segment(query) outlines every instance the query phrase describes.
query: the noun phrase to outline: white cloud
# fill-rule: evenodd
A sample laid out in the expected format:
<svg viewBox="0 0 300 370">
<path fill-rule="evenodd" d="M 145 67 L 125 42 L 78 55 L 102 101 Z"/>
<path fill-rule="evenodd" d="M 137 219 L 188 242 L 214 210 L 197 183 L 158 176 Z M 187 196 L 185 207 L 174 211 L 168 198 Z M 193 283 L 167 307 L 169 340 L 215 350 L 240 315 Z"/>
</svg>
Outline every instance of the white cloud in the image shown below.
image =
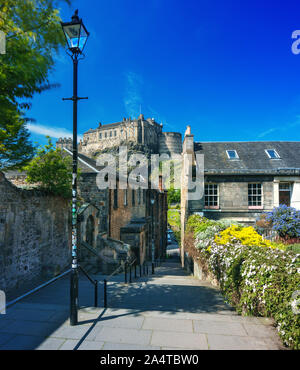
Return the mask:
<svg viewBox="0 0 300 370">
<path fill-rule="evenodd" d="M 27 129 L 31 132 L 40 135 L 45 136 L 49 136 L 53 138 L 57 138 L 57 139 L 61 137 L 71 138 L 73 137 L 73 133 L 64 128 L 57 127 L 51 126 L 51 127 L 39 124 L 35 124 L 29 123 L 27 125 Z M 78 135 L 78 139 L 82 139 L 82 135 Z"/>
</svg>

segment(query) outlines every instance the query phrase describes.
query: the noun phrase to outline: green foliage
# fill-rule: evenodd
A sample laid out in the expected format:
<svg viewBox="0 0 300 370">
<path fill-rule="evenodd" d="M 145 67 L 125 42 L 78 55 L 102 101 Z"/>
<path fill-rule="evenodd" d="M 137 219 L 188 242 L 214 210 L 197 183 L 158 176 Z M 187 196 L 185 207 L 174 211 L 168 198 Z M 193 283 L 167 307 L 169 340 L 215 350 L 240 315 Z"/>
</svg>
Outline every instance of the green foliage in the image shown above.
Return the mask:
<svg viewBox="0 0 300 370">
<path fill-rule="evenodd" d="M 179 211 L 176 209 L 169 209 L 168 212 L 168 223 L 173 231 L 176 239 L 179 244 L 180 244 L 181 240 L 181 224 L 180 211 Z"/>
<path fill-rule="evenodd" d="M 211 272 L 217 276 L 223 293 L 229 302 L 234 305 L 239 313 L 258 316 L 271 317 L 275 320 L 279 334 L 285 344 L 295 349 L 300 349 L 300 321 L 299 314 L 294 313 L 292 309 L 293 300 L 292 296 L 295 291 L 299 290 L 300 282 L 300 276 L 297 269 L 299 269 L 300 255 L 275 249 L 252 246 L 234 245 L 228 246 L 212 244 L 209 253 L 205 253 Z"/>
<path fill-rule="evenodd" d="M 27 173 L 27 177 L 26 181 L 29 183 L 38 183 L 41 189 L 55 195 L 61 196 L 65 198 L 71 198 L 72 180 L 72 159 L 68 156 L 63 156 L 61 150 L 54 147 L 49 136 L 48 138 L 48 145 L 41 147 L 37 150 L 37 155 L 32 160 L 24 169 Z"/>
<path fill-rule="evenodd" d="M 25 117 L 24 110 L 31 108 L 29 103 L 23 99 L 31 99 L 35 93 L 39 93 L 53 86 L 48 82 L 48 75 L 54 65 L 54 55 L 65 41 L 60 25 L 59 11 L 55 8 L 59 2 L 54 0 L 33 0 L 29 1 L 19 0 L 2 0 L 0 7 L 0 29 L 6 36 L 6 54 L 0 55 L 0 170 L 11 168 L 20 168 L 34 156 L 34 149 L 29 139 L 29 134 L 25 124 L 29 119 Z M 70 0 L 65 0 L 68 4 Z"/>
<path fill-rule="evenodd" d="M 289 251 L 300 254 L 300 245 L 298 242 L 297 244 L 293 244 L 286 246 L 286 250 Z"/>
<path fill-rule="evenodd" d="M 219 221 L 211 220 L 199 215 L 193 215 L 188 218 L 186 230 L 188 234 L 191 232 L 194 236 L 196 240 L 195 246 L 199 249 L 204 248 L 204 249 L 208 248 L 210 244 L 214 239 L 216 234 L 232 225 L 236 225 L 238 224 L 230 220 L 223 220 Z"/>
<path fill-rule="evenodd" d="M 239 313 L 246 315 L 253 315 L 274 318 L 278 332 L 284 343 L 294 349 L 300 349 L 300 318 L 295 309 L 299 309 L 299 299 L 293 295 L 300 288 L 300 255 L 297 251 L 297 245 L 289 246 L 286 251 L 276 248 L 265 248 L 260 245 L 243 245 L 237 237 L 232 241 L 226 240 L 226 244 L 220 244 L 215 242 L 216 235 L 220 235 L 218 230 L 213 236 L 214 229 L 221 228 L 216 221 L 214 225 L 208 220 L 196 215 L 189 217 L 188 223 L 190 230 L 194 232 L 194 244 L 198 251 L 199 258 L 204 268 L 209 270 L 218 280 L 222 292 L 229 303 L 234 306 Z M 235 227 L 240 230 L 249 228 Z M 292 250 L 294 246 L 296 250 Z"/>
<path fill-rule="evenodd" d="M 178 189 L 170 188 L 168 191 L 168 203 L 169 205 L 173 203 L 180 203 L 181 199 L 181 193 L 180 189 Z"/>
</svg>

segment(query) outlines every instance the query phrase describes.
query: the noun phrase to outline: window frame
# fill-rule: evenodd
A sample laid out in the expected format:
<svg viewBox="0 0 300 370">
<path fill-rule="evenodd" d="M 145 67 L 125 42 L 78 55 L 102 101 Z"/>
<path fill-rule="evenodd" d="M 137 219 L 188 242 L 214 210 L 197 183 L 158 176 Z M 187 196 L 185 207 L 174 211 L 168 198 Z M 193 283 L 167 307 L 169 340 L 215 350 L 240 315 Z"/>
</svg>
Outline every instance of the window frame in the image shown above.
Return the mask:
<svg viewBox="0 0 300 370">
<path fill-rule="evenodd" d="M 226 149 L 227 156 L 229 160 L 238 160 L 240 159 L 238 154 L 237 151 L 237 150 L 232 149 L 228 149 L 227 151 Z M 235 153 L 235 157 L 233 158 L 230 157 L 229 152 L 233 152 Z"/>
<path fill-rule="evenodd" d="M 269 159 L 274 159 L 272 160 L 281 159 L 280 155 L 278 153 L 275 149 L 265 149 L 265 151 Z M 269 153 L 269 151 L 273 151 L 275 154 L 276 158 L 273 158 Z"/>
<path fill-rule="evenodd" d="M 248 185 L 248 209 L 263 209 L 263 183 L 259 182 L 249 182 Z M 260 194 L 257 193 L 257 194 L 253 192 L 254 189 L 252 186 L 252 192 L 250 193 L 249 194 L 250 186 L 253 185 L 260 185 Z M 258 198 L 260 195 L 260 202 L 258 202 L 257 198 L 254 202 L 253 200 L 250 202 L 249 197 L 255 198 L 254 197 Z M 256 188 L 256 192 L 258 190 L 257 186 Z M 253 203 L 256 203 L 255 206 Z M 256 204 L 259 203 L 260 203 L 260 205 Z M 251 203 L 252 201 L 252 204 L 249 203 Z"/>
<path fill-rule="evenodd" d="M 204 208 L 207 209 L 218 209 L 220 208 L 219 201 L 219 184 L 217 183 L 205 183 L 204 186 Z M 206 194 L 206 188 L 208 185 L 208 190 L 211 190 L 209 189 L 211 186 L 216 187 L 216 189 L 217 193 L 215 195 L 214 188 L 213 189 L 213 194 Z M 209 199 L 212 197 L 216 197 L 217 199 L 217 204 L 216 206 L 215 201 L 214 199 L 211 205 Z M 208 203 L 207 201 L 208 200 Z"/>
<path fill-rule="evenodd" d="M 124 197 L 123 201 L 123 205 L 126 206 L 128 206 L 128 189 L 124 189 L 123 197 Z"/>
</svg>

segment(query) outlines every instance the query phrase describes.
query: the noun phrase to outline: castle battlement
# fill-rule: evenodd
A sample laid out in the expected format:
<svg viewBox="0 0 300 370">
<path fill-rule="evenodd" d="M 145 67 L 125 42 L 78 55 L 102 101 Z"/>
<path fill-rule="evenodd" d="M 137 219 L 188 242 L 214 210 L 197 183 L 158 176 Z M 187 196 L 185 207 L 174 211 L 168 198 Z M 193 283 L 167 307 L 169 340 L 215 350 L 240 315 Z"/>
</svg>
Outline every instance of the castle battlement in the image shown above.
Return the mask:
<svg viewBox="0 0 300 370">
<path fill-rule="evenodd" d="M 152 153 L 181 153 L 182 145 L 182 138 L 180 133 L 162 133 L 163 125 L 156 122 L 154 118 L 147 118 L 146 120 L 142 114 L 137 119 L 125 118 L 119 122 L 108 124 L 99 123 L 97 128 L 91 128 L 83 134 L 83 139 L 80 141 L 78 149 L 81 153 L 92 157 L 103 150 L 129 143 L 140 144 L 150 149 Z M 60 138 L 57 143 L 57 147 L 63 147 L 65 144 L 67 148 L 72 148 L 72 139 Z"/>
</svg>

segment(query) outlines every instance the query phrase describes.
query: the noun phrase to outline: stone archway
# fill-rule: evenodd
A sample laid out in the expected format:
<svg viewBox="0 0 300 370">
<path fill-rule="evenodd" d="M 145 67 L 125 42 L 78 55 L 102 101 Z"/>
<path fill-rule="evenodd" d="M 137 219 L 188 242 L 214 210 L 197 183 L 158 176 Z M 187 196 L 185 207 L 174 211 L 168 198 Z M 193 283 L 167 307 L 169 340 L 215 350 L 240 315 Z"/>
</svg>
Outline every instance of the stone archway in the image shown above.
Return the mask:
<svg viewBox="0 0 300 370">
<path fill-rule="evenodd" d="M 91 215 L 90 215 L 87 220 L 86 224 L 85 237 L 86 243 L 90 245 L 90 246 L 94 246 L 95 236 L 95 221 L 93 216 Z"/>
</svg>

